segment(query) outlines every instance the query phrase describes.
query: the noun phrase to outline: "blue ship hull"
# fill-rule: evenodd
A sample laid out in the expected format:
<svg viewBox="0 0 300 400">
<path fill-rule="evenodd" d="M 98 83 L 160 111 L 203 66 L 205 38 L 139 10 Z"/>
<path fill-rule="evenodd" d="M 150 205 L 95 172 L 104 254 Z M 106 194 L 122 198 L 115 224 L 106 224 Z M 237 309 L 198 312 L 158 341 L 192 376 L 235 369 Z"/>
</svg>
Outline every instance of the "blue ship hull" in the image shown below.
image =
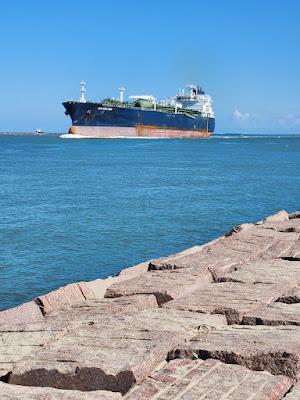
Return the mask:
<svg viewBox="0 0 300 400">
<path fill-rule="evenodd" d="M 143 109 L 136 107 L 108 106 L 104 104 L 88 102 L 84 103 L 68 101 L 63 104 L 66 109 L 66 114 L 70 115 L 73 123 L 69 133 L 95 137 L 116 137 L 120 136 L 133 137 L 180 137 L 195 138 L 208 137 L 213 133 L 215 126 L 215 118 L 204 117 L 199 114 L 192 115 L 187 113 L 179 112 L 178 113 L 159 110 L 147 109 Z"/>
</svg>

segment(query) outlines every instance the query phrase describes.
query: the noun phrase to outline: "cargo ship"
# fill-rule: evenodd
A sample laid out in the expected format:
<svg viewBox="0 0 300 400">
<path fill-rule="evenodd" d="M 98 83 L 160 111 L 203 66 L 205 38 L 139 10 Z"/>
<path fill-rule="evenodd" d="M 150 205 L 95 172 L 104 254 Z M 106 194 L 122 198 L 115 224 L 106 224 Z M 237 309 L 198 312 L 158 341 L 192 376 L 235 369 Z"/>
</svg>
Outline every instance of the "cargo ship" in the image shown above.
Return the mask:
<svg viewBox="0 0 300 400">
<path fill-rule="evenodd" d="M 215 124 L 215 118 L 212 106 L 212 99 L 198 85 L 188 85 L 188 90 L 179 89 L 177 95 L 166 100 L 157 101 L 153 95 L 137 95 L 129 96 L 129 100 L 125 101 L 125 87 L 119 87 L 119 99 L 108 98 L 99 102 L 87 101 L 85 94 L 87 89 L 83 80 L 80 84 L 80 99 L 76 101 L 67 101 L 62 104 L 66 109 L 65 114 L 71 117 L 72 125 L 67 136 L 97 138 L 203 138 L 208 137 L 214 132 Z"/>
</svg>

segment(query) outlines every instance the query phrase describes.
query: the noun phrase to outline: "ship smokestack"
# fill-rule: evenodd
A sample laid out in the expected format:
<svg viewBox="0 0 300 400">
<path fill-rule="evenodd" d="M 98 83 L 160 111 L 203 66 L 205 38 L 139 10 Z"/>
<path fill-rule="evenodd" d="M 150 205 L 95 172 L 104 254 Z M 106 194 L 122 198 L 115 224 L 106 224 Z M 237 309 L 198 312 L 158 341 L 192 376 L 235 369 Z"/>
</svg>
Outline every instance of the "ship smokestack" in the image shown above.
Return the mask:
<svg viewBox="0 0 300 400">
<path fill-rule="evenodd" d="M 120 87 L 119 90 L 120 94 L 119 99 L 121 103 L 124 103 L 124 99 L 125 89 L 124 87 Z"/>
</svg>

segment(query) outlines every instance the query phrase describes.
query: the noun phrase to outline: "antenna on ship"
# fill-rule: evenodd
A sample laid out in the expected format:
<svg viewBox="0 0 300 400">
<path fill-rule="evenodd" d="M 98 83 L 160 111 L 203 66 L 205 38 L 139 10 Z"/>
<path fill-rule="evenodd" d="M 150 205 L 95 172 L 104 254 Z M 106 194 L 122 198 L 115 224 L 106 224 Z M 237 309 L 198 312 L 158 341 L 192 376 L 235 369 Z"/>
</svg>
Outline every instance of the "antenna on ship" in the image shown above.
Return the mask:
<svg viewBox="0 0 300 400">
<path fill-rule="evenodd" d="M 85 84 L 86 86 L 86 82 L 85 81 L 81 81 L 80 84 L 80 97 L 79 102 L 84 103 L 86 103 L 85 95 L 86 89 Z"/>
<path fill-rule="evenodd" d="M 124 101 L 125 88 L 123 86 L 119 88 L 119 89 L 120 94 L 119 99 L 122 104 Z"/>
</svg>

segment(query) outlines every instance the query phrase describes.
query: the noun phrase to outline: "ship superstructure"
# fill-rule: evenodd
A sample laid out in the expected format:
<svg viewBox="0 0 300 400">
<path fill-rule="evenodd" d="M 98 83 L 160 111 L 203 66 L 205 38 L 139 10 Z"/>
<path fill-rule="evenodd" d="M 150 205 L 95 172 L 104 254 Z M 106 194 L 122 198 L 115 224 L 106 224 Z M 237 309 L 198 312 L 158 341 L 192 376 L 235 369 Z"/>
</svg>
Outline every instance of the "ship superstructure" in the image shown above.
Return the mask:
<svg viewBox="0 0 300 400">
<path fill-rule="evenodd" d="M 108 98 L 96 103 L 85 99 L 86 88 L 83 80 L 80 84 L 80 99 L 76 101 L 67 101 L 63 103 L 67 115 L 71 115 L 72 123 L 70 133 L 84 136 L 105 138 L 122 137 L 146 137 L 169 138 L 200 138 L 210 136 L 214 130 L 215 120 L 211 97 L 204 92 L 198 85 L 188 85 L 188 92 L 179 90 L 177 95 L 166 100 L 157 101 L 155 97 L 149 94 L 129 96 L 129 101 L 125 101 L 125 87 L 119 87 L 119 100 Z"/>
<path fill-rule="evenodd" d="M 180 94 L 180 90 L 176 97 L 176 101 L 180 103 L 184 109 L 189 109 L 194 110 L 199 112 L 205 117 L 214 117 L 214 113 L 212 107 L 212 101 L 211 97 L 204 92 L 201 87 L 194 85 L 188 85 L 189 93 L 185 95 L 184 89 Z"/>
</svg>

